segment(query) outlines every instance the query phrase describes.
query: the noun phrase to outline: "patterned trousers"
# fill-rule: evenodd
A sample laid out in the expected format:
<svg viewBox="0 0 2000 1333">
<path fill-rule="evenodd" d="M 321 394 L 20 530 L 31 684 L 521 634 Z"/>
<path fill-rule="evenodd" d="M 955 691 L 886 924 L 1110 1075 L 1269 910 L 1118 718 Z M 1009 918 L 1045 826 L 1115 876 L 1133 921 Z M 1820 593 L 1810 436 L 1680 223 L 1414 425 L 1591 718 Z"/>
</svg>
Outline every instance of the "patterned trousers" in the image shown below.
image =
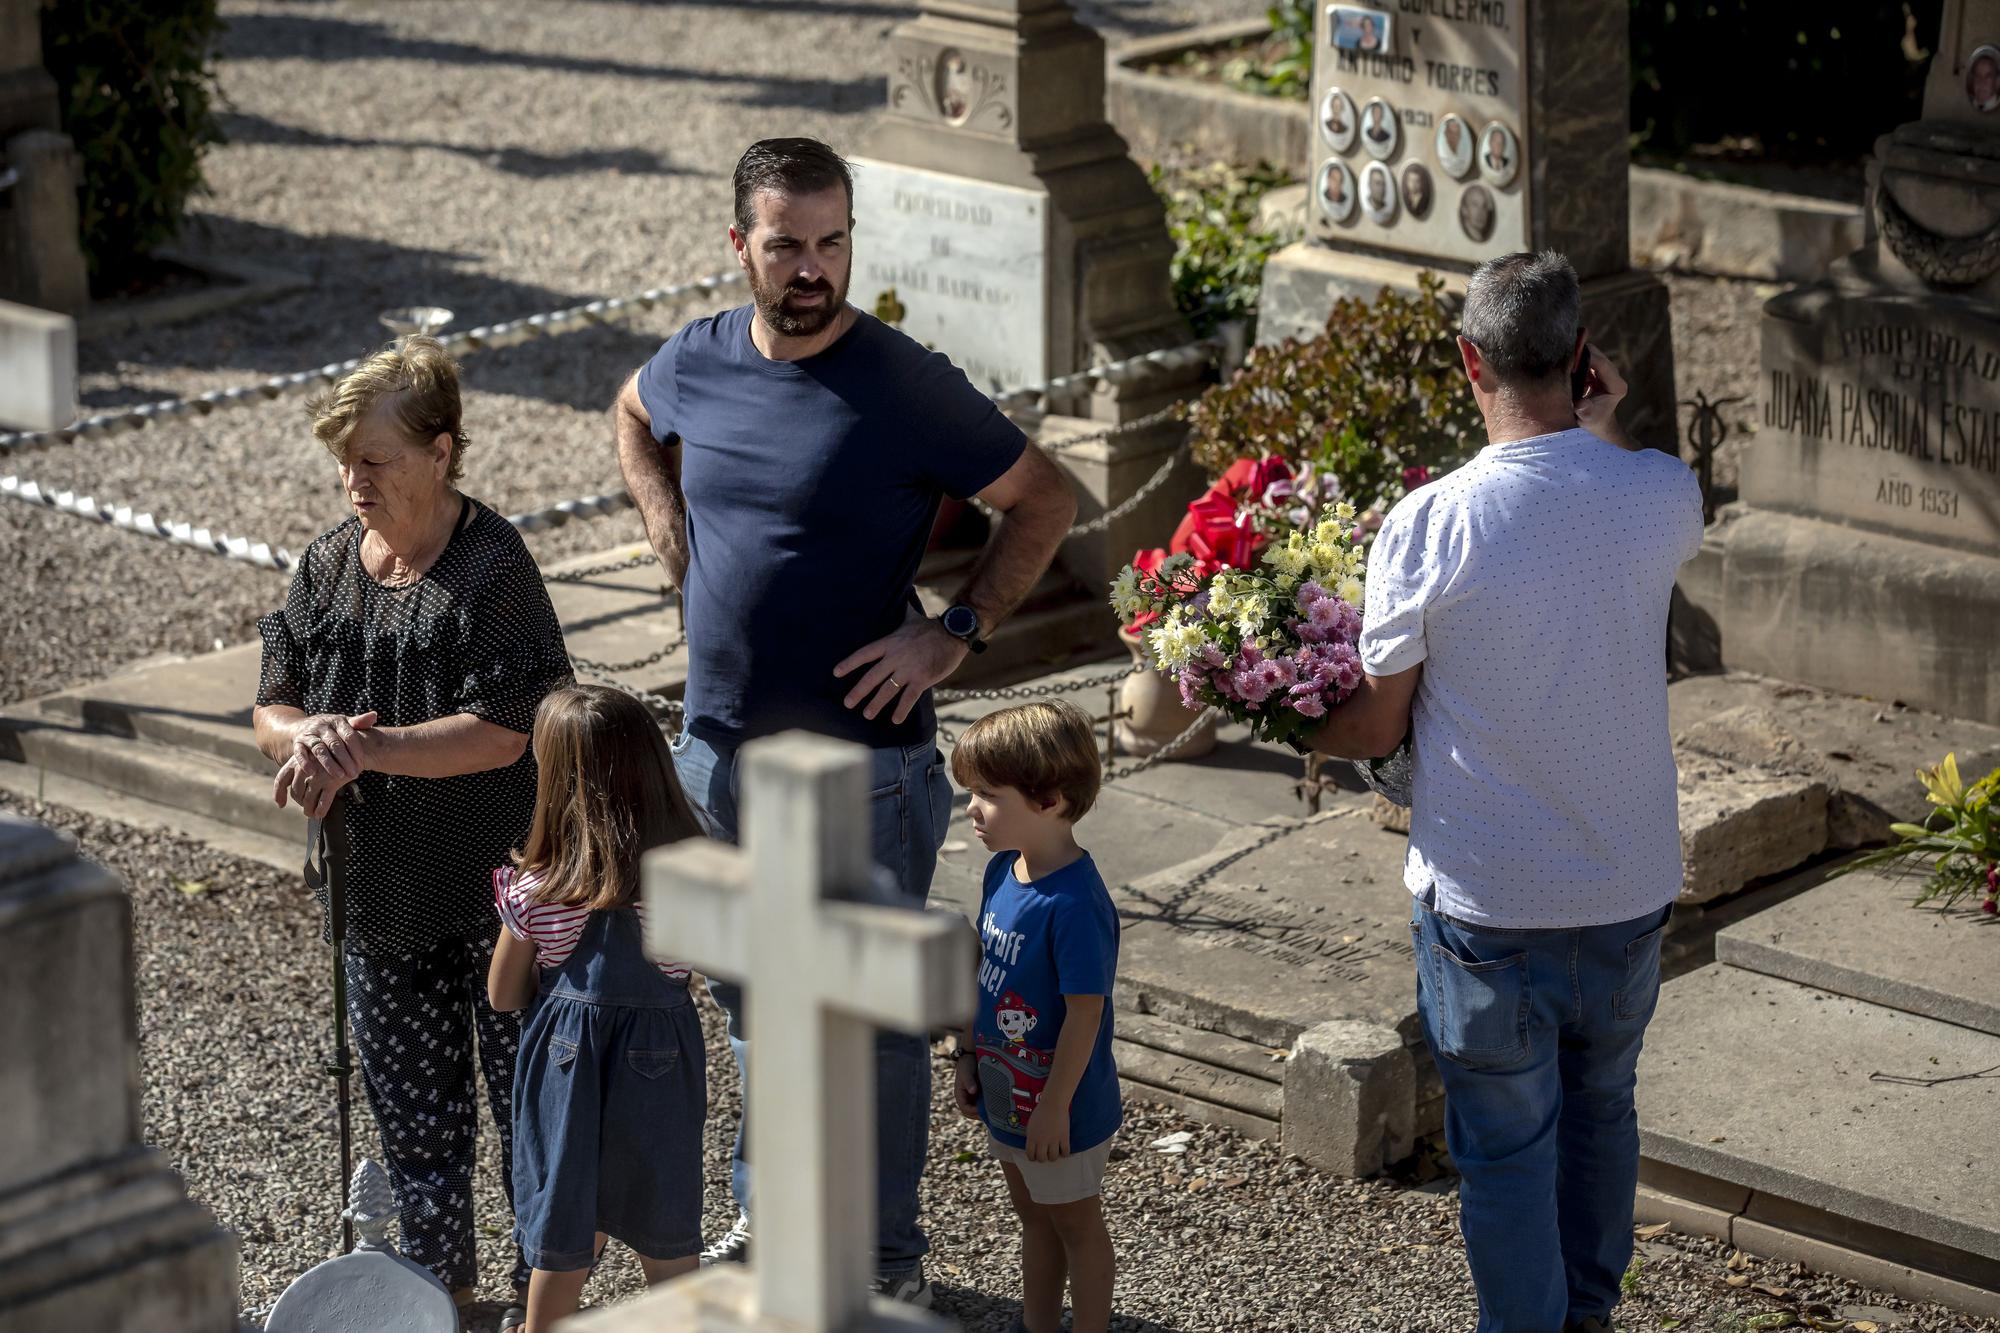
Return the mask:
<svg viewBox="0 0 2000 1333">
<path fill-rule="evenodd" d="M 412 953 L 346 954 L 345 964 L 349 1018 L 367 1097 L 378 1125 L 388 1172 L 399 1204 L 401 1253 L 432 1270 L 451 1289 L 475 1286 L 478 1272 L 471 1186 L 479 1123 L 474 1044 L 501 1146 L 502 1184 L 512 1208 L 512 1086 L 519 1039 L 518 1016 L 494 1013 L 487 1000 L 486 976 L 494 941 L 490 939 L 440 943 Z M 516 1251 L 514 1282 L 525 1286 L 529 1271 Z"/>
</svg>

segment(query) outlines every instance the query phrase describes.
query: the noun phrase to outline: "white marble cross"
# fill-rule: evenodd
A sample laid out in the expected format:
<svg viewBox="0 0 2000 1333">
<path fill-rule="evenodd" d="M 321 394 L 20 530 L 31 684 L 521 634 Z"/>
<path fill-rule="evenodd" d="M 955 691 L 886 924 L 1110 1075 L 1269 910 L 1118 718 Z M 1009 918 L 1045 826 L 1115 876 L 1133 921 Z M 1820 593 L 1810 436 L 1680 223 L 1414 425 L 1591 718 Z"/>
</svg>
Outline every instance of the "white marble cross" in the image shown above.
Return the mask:
<svg viewBox="0 0 2000 1333">
<path fill-rule="evenodd" d="M 743 851 L 715 842 L 687 841 L 651 854 L 645 863 L 647 950 L 744 983 L 747 1007 L 749 1148 L 756 1179 L 754 1302 L 740 1326 L 720 1314 L 721 1297 L 743 1280 L 720 1265 L 691 1280 L 717 1289 L 702 1306 L 715 1327 L 780 1327 L 814 1333 L 871 1328 L 946 1327 L 905 1307 L 871 1310 L 868 1294 L 876 1232 L 875 1028 L 920 1032 L 965 1021 L 974 1009 L 977 941 L 961 916 L 866 903 L 873 872 L 868 808 L 869 758 L 858 745 L 797 732 L 753 742 L 741 751 Z"/>
<path fill-rule="evenodd" d="M 42 431 L 66 427 L 76 419 L 78 398 L 75 322 L 69 316 L 0 300 L 0 429 Z"/>
</svg>

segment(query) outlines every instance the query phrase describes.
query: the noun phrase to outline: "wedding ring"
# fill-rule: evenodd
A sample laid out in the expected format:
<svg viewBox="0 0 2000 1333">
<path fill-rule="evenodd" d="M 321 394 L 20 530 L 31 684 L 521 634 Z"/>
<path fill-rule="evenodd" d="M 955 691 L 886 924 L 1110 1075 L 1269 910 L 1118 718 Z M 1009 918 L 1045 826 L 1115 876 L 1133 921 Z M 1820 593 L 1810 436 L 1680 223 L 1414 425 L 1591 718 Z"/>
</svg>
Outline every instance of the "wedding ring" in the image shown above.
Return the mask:
<svg viewBox="0 0 2000 1333">
<path fill-rule="evenodd" d="M 901 689 L 902 685 L 893 675 L 887 679 L 892 688 Z"/>
</svg>

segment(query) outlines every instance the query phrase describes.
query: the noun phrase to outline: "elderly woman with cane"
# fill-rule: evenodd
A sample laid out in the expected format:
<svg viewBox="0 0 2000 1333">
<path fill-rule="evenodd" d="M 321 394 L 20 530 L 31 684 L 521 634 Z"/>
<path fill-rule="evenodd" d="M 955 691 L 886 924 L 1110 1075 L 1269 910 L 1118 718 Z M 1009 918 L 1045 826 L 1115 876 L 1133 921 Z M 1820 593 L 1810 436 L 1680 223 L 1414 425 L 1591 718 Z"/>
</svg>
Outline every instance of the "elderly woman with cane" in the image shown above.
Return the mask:
<svg viewBox="0 0 2000 1333">
<path fill-rule="evenodd" d="M 415 335 L 390 344 L 309 404 L 314 433 L 334 457 L 352 516 L 314 541 L 299 561 L 284 609 L 259 621 L 264 650 L 254 721 L 259 748 L 279 766 L 273 797 L 340 821 L 347 843 L 344 973 L 348 1016 L 399 1207 L 403 1253 L 433 1270 L 463 1305 L 472 1301 L 477 1277 L 471 1183 L 477 1132 L 476 1049 L 508 1173 L 517 1019 L 491 1011 L 484 983 L 496 933 L 491 875 L 528 832 L 537 784 L 528 737 L 541 697 L 572 679 L 562 633 L 532 556 L 507 520 L 457 489 L 465 443 L 456 366 L 435 339 Z M 529 1273 L 515 1255 L 514 1282 L 522 1288 Z"/>
</svg>

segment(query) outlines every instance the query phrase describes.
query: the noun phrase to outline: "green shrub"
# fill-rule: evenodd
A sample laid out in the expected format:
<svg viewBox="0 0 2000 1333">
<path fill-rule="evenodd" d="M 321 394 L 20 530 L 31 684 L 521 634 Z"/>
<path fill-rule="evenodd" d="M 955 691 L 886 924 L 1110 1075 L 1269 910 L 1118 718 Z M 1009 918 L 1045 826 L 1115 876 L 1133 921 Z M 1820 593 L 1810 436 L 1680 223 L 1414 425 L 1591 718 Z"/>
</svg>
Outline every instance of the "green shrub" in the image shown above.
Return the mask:
<svg viewBox="0 0 2000 1333">
<path fill-rule="evenodd" d="M 1288 182 L 1287 175 L 1263 163 L 1246 171 L 1223 163 L 1192 169 L 1150 168 L 1149 179 L 1165 206 L 1169 231 L 1176 249 L 1169 268 L 1177 307 L 1200 337 L 1210 336 L 1223 321 L 1254 318 L 1265 263 L 1271 253 L 1295 237 L 1258 228 L 1258 206 L 1268 190 Z"/>
<path fill-rule="evenodd" d="M 222 139 L 214 107 L 217 95 L 211 48 L 221 27 L 215 0 L 70 0 L 42 8 L 44 62 L 58 85 L 64 130 L 74 141 L 82 157 L 81 219 L 84 248 L 97 290 L 114 289 L 129 279 L 147 253 L 179 233 L 190 198 L 205 189 L 200 159 L 208 145 Z"/>
<path fill-rule="evenodd" d="M 1273 32 L 1269 41 L 1252 46 L 1251 53 L 1228 59 L 1221 65 L 1220 74 L 1224 82 L 1243 91 L 1263 95 L 1304 99 L 1309 95 L 1312 70 L 1314 19 L 1313 6 L 1305 0 L 1277 0 L 1266 12 Z"/>
<path fill-rule="evenodd" d="M 1407 470 L 1422 468 L 1433 474 L 1458 465 L 1477 448 L 1484 435 L 1476 407 L 1463 384 L 1455 342 L 1456 310 L 1435 273 L 1422 272 L 1414 297 L 1385 289 L 1373 303 L 1345 297 L 1335 303 L 1323 334 L 1304 343 L 1293 339 L 1252 349 L 1245 366 L 1230 380 L 1209 389 L 1187 410 L 1194 460 L 1215 477 L 1238 458 L 1275 454 L 1297 466 L 1307 463 L 1340 479 L 1343 493 L 1361 507 L 1382 507 L 1404 494 Z"/>
</svg>

